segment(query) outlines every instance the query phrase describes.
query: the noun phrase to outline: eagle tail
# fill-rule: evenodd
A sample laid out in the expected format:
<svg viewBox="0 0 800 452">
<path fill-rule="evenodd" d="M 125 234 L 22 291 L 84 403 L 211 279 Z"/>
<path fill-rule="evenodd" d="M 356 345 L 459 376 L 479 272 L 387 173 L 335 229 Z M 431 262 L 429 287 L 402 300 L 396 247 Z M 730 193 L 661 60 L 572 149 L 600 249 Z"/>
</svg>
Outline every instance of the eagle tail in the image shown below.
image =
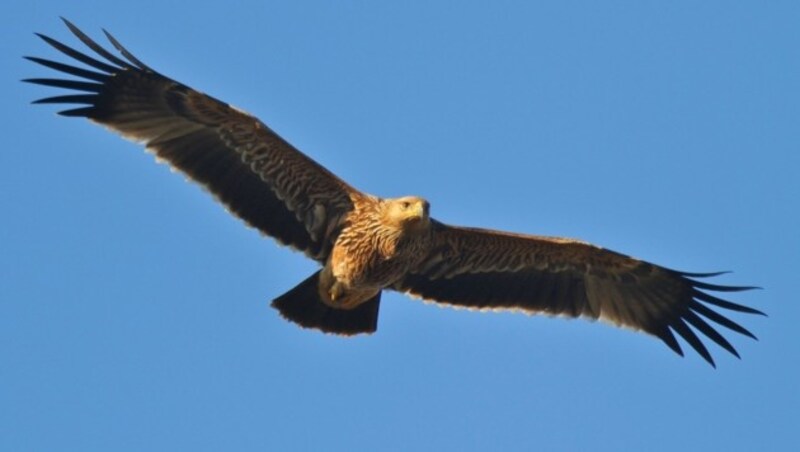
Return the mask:
<svg viewBox="0 0 800 452">
<path fill-rule="evenodd" d="M 278 310 L 283 317 L 306 328 L 318 329 L 324 332 L 342 335 L 353 335 L 361 333 L 371 333 L 376 331 L 381 292 L 366 302 L 352 309 L 337 309 L 326 304 L 321 300 L 318 288 L 320 270 L 289 291 L 272 301 L 271 306 Z"/>
</svg>

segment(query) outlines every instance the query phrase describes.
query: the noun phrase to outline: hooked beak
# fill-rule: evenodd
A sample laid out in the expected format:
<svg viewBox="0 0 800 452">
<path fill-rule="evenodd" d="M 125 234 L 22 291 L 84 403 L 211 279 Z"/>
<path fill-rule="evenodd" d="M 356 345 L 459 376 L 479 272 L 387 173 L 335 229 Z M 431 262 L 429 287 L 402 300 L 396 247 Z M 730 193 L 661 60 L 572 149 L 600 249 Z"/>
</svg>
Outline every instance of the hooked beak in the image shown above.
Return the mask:
<svg viewBox="0 0 800 452">
<path fill-rule="evenodd" d="M 430 206 L 429 202 L 425 201 L 421 201 L 416 204 L 414 210 L 414 217 L 420 221 L 427 222 L 429 218 L 429 214 Z"/>
</svg>

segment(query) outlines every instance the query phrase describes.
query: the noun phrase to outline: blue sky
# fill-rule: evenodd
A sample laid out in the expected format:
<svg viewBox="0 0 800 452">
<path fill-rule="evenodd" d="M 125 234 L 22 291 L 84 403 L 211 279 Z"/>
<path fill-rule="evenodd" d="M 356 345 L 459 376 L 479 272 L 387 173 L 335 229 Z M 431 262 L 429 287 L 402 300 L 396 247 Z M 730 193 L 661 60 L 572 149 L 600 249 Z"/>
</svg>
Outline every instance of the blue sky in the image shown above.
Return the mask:
<svg viewBox="0 0 800 452">
<path fill-rule="evenodd" d="M 789 450 L 800 422 L 799 302 L 796 294 L 800 187 L 800 8 L 796 2 L 422 2 L 401 6 L 399 2 L 193 2 L 190 8 L 150 1 L 120 3 L 27 1 L 0 6 L 3 147 L 0 162 L 0 450 L 651 450 Z M 52 108 L 28 105 L 54 91 L 17 81 L 49 74 L 20 56 L 57 56 L 31 33 L 38 31 L 77 46 L 57 16 L 66 16 L 95 38 L 105 26 L 138 57 L 161 72 L 255 114 L 298 147 L 360 189 L 383 196 L 415 194 L 429 198 L 434 217 L 450 223 L 580 238 L 669 267 L 692 271 L 735 270 L 717 282 L 765 287 L 732 298 L 767 312 L 770 317 L 732 316 L 760 337 L 758 342 L 728 334 L 744 358 L 740 361 L 712 346 L 719 368 L 711 369 L 696 354 L 680 359 L 657 340 L 597 323 L 440 309 L 390 292 L 384 296 L 379 331 L 375 336 L 343 339 L 300 329 L 281 319 L 267 303 L 315 271 L 312 262 L 241 225 L 200 189 L 158 164 L 138 147 L 84 121 L 56 117 Z"/>
</svg>

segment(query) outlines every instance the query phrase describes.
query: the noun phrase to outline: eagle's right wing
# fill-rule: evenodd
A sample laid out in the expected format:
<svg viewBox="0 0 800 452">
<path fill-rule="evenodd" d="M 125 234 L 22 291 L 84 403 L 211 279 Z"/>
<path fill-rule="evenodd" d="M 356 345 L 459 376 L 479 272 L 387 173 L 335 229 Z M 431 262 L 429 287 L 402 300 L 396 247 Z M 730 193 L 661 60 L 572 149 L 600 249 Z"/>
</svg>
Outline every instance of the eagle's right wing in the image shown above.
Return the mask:
<svg viewBox="0 0 800 452">
<path fill-rule="evenodd" d="M 261 231 L 321 262 L 325 261 L 342 222 L 360 193 L 288 143 L 255 117 L 162 75 L 140 62 L 107 33 L 107 37 L 123 58 L 117 57 L 100 46 L 65 19 L 66 25 L 85 45 L 106 60 L 102 62 L 43 35 L 38 36 L 56 49 L 91 68 L 86 69 L 36 57 L 26 57 L 31 61 L 79 78 L 79 80 L 34 78 L 26 82 L 75 90 L 81 93 L 45 98 L 33 103 L 79 104 L 78 108 L 61 111 L 61 115 L 83 117 L 106 126 L 127 138 L 144 143 L 148 150 L 212 192 L 231 212 Z"/>
</svg>

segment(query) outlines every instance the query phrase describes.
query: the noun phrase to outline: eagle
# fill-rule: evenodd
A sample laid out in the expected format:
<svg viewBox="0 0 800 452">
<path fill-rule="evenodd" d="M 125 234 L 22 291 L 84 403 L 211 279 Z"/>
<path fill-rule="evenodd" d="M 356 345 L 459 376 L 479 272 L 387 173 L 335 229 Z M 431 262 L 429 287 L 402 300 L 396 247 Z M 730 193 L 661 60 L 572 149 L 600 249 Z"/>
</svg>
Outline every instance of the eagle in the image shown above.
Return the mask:
<svg viewBox="0 0 800 452">
<path fill-rule="evenodd" d="M 38 32 L 40 39 L 75 61 L 69 64 L 27 55 L 26 59 L 73 77 L 67 78 L 31 78 L 22 81 L 70 90 L 70 93 L 36 100 L 34 104 L 72 104 L 59 115 L 86 118 L 143 145 L 158 158 L 205 188 L 234 215 L 252 227 L 318 262 L 320 269 L 286 293 L 274 299 L 271 304 L 285 318 L 301 326 L 343 336 L 376 332 L 382 291 L 396 291 L 437 304 L 482 311 L 510 311 L 603 321 L 654 336 L 683 357 L 675 332 L 712 366 L 716 364 L 697 332 L 738 358 L 738 352 L 712 323 L 755 339 L 751 332 L 722 314 L 720 310 L 764 315 L 761 311 L 722 299 L 718 292 L 736 292 L 755 288 L 712 284 L 705 279 L 722 273 L 691 273 L 673 270 L 579 240 L 448 225 L 431 217 L 429 202 L 418 196 L 383 198 L 357 190 L 287 142 L 256 117 L 157 72 L 132 55 L 109 33 L 103 30 L 117 55 L 100 45 L 63 17 L 70 32 L 97 56 L 88 55 Z"/>
</svg>

